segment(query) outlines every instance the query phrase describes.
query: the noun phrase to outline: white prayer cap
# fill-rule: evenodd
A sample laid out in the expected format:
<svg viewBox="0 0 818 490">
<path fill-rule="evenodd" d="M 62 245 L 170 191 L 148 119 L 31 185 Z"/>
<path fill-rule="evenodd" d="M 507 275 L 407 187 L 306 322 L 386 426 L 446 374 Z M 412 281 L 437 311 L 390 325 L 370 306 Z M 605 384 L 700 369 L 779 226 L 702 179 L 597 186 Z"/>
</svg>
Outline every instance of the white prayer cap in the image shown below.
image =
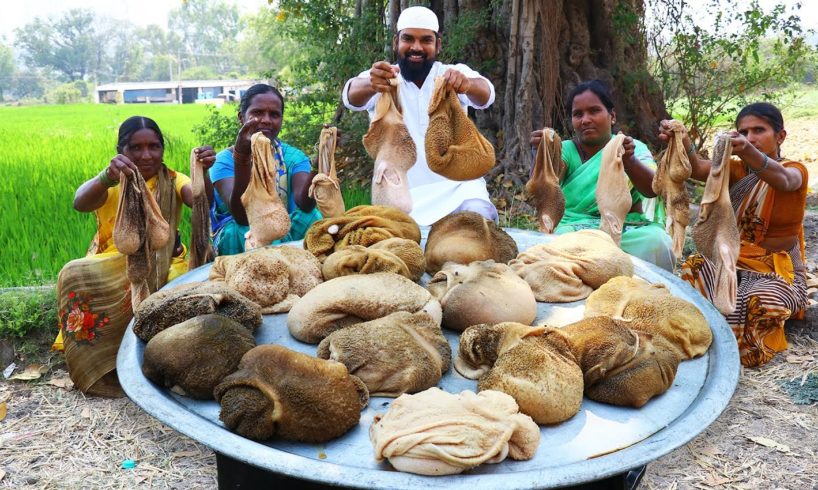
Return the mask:
<svg viewBox="0 0 818 490">
<path fill-rule="evenodd" d="M 409 7 L 402 11 L 398 19 L 396 28 L 398 32 L 407 28 L 413 28 L 428 29 L 437 33 L 439 30 L 439 25 L 438 18 L 432 10 L 422 6 Z"/>
</svg>

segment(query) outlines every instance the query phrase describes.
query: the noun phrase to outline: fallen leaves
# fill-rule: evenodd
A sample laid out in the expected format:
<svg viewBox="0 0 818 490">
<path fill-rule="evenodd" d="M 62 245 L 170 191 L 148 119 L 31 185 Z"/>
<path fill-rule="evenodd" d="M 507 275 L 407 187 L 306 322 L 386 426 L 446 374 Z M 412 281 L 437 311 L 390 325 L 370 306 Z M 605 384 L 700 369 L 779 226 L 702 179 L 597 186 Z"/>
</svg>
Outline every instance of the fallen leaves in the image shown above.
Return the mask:
<svg viewBox="0 0 818 490">
<path fill-rule="evenodd" d="M 0 402 L 0 421 L 4 420 L 7 414 L 7 404 L 6 402 L 2 402 L 1 404 Z M 0 479 L 2 479 L 1 476 Z"/>
<path fill-rule="evenodd" d="M 39 379 L 44 374 L 48 371 L 48 367 L 44 365 L 38 364 L 31 364 L 25 367 L 23 372 L 12 375 L 7 379 L 12 380 L 21 380 L 26 381 Z"/>
<path fill-rule="evenodd" d="M 796 364 L 800 364 L 808 362 L 811 362 L 815 360 L 814 356 L 810 355 L 787 355 L 785 358 L 788 363 Z"/>
<path fill-rule="evenodd" d="M 734 481 L 733 479 L 718 475 L 710 471 L 703 480 L 704 484 L 711 487 L 715 487 L 723 485 Z"/>
<path fill-rule="evenodd" d="M 717 447 L 713 446 L 710 446 L 705 448 L 700 451 L 703 455 L 710 457 L 715 457 L 724 453 Z"/>
<path fill-rule="evenodd" d="M 53 377 L 48 380 L 47 384 L 60 388 L 70 390 L 73 388 L 74 384 L 69 376 L 62 376 L 60 377 Z"/>
<path fill-rule="evenodd" d="M 790 452 L 790 447 L 784 444 L 778 442 L 774 440 L 768 438 L 755 436 L 745 436 L 750 440 L 756 443 L 765 447 L 771 448 L 783 453 L 787 453 Z"/>
</svg>

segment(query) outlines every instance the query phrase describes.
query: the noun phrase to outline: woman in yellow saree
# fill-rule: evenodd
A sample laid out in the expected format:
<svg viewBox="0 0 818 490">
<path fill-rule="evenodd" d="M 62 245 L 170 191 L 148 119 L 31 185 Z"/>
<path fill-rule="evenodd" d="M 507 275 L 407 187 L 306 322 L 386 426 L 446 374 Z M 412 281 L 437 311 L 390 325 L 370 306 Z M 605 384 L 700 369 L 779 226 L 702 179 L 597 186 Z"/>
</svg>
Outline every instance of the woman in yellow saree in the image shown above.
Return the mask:
<svg viewBox="0 0 818 490">
<path fill-rule="evenodd" d="M 165 219 L 169 223 L 172 236 L 167 245 L 157 250 L 149 284 L 162 285 L 187 270 L 186 249 L 180 242 L 177 229 L 182 203 L 192 207 L 193 198 L 189 177 L 166 167 L 163 161 L 164 138 L 157 124 L 150 118 L 135 116 L 123 122 L 119 129 L 117 154 L 101 172 L 81 185 L 75 193 L 74 208 L 79 212 L 95 212 L 98 229 L 89 247 L 86 257 L 68 262 L 60 272 L 57 287 L 60 332 L 54 344 L 55 349 L 64 351 L 69 374 L 76 387 L 84 393 L 101 396 L 123 396 L 116 374 L 116 356 L 124 331 L 132 317 L 130 286 L 125 273 L 126 260 L 113 243 L 113 230 L 117 215 L 120 189 L 119 182 L 121 172 L 130 176 L 139 171 L 153 193 Z M 215 153 L 209 145 L 195 149 L 205 169 L 209 168 L 215 160 Z M 212 186 L 204 171 L 207 194 L 212 202 Z"/>
<path fill-rule="evenodd" d="M 755 103 L 742 108 L 735 121 L 736 131 L 731 133 L 732 153 L 730 172 L 730 197 L 736 217 L 741 243 L 737 266 L 738 282 L 735 312 L 725 316 L 737 339 L 742 364 L 749 367 L 762 365 L 772 359 L 773 355 L 788 348 L 783 326 L 786 320 L 802 313 L 807 301 L 803 219 L 805 214 L 808 175 L 804 164 L 781 157 L 781 147 L 786 137 L 782 113 L 770 103 Z M 707 298 L 712 300 L 714 270 L 711 262 L 698 253 L 690 256 L 682 266 L 682 277 L 694 286 Z M 692 178 L 704 181 L 709 174 L 711 162 L 700 158 L 691 151 Z M 660 125 L 660 138 L 666 141 L 669 136 L 667 120 Z M 685 133 L 684 144 L 688 150 L 692 142 Z"/>
</svg>

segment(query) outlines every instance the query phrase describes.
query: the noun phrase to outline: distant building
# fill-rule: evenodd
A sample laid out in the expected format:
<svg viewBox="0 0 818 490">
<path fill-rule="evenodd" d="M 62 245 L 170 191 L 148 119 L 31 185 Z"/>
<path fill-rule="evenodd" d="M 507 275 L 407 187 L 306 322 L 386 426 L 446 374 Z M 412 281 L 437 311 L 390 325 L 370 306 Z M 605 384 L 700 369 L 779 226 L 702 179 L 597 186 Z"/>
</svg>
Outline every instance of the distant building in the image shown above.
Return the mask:
<svg viewBox="0 0 818 490">
<path fill-rule="evenodd" d="M 97 86 L 95 90 L 96 103 L 214 103 L 218 104 L 228 101 L 237 101 L 249 87 L 260 82 L 248 80 L 192 80 L 186 81 L 127 82 L 106 84 Z"/>
</svg>

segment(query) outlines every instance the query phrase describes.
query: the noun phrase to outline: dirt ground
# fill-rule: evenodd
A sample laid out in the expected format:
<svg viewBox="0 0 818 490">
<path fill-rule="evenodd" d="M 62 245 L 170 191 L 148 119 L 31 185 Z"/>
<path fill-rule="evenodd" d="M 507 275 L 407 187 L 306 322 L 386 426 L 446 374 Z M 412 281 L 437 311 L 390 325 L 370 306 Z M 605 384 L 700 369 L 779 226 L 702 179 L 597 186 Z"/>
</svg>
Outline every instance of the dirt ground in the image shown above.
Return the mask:
<svg viewBox="0 0 818 490">
<path fill-rule="evenodd" d="M 160 488 L 211 488 L 216 486 L 215 457 L 209 449 L 157 421 L 127 399 L 112 400 L 86 397 L 72 388 L 58 357 L 51 360 L 52 369 L 36 381 L 4 381 L 0 386 L 0 488 L 128 488 L 143 485 Z M 814 306 L 810 321 L 793 325 L 788 331 L 789 349 L 761 368 L 744 370 L 728 407 L 710 427 L 687 444 L 650 464 L 640 488 L 653 489 L 805 489 L 818 487 L 818 404 L 797 405 L 783 385 L 794 386 L 796 390 L 818 382 L 818 310 Z M 818 193 L 818 142 L 811 131 L 813 120 L 788 121 L 789 136 L 784 154 L 809 164 L 813 191 Z M 815 273 L 818 268 L 818 213 L 812 211 L 805 220 L 808 270 Z M 808 202 L 812 208 L 818 207 L 818 194 L 812 194 Z M 123 469 L 129 461 L 135 462 L 135 468 Z M 798 148 L 800 153 L 786 152 L 788 148 Z"/>
</svg>

